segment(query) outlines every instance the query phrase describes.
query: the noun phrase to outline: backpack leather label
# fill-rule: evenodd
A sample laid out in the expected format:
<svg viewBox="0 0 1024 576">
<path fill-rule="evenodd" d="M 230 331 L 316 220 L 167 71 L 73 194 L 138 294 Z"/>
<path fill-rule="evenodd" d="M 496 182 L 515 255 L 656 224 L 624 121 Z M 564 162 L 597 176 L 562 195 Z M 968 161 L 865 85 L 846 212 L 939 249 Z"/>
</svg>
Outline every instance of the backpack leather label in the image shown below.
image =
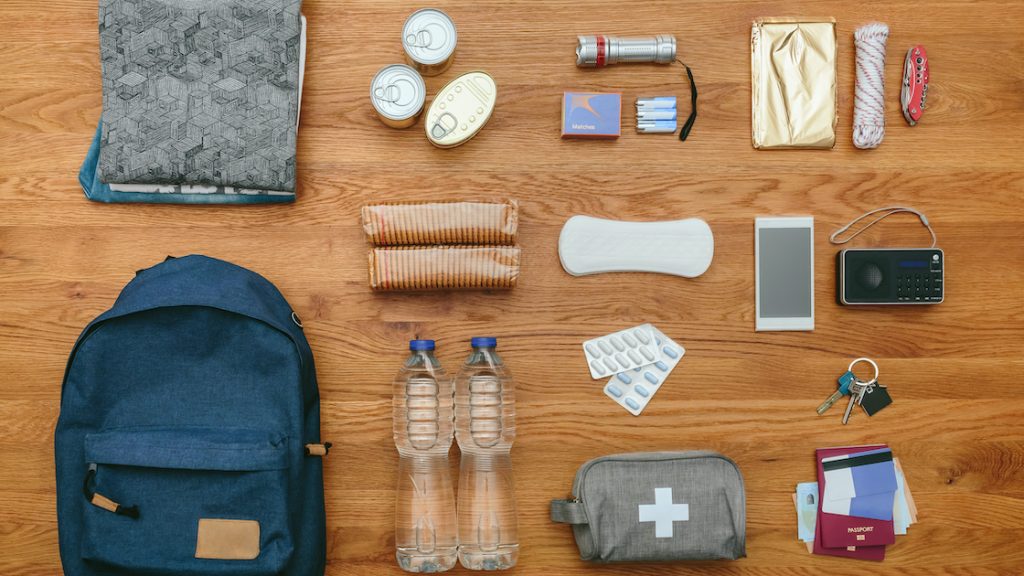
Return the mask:
<svg viewBox="0 0 1024 576">
<path fill-rule="evenodd" d="M 195 557 L 205 559 L 236 560 L 251 560 L 257 558 L 260 552 L 260 529 L 259 522 L 250 520 L 209 519 L 203 518 L 199 520 Z"/>
</svg>

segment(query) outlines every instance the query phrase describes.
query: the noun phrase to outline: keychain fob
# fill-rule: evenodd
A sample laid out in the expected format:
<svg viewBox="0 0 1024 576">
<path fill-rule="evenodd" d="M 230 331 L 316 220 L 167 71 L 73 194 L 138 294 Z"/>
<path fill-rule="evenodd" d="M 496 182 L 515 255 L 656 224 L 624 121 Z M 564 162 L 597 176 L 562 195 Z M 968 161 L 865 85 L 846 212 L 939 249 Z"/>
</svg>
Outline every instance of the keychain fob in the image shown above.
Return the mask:
<svg viewBox="0 0 1024 576">
<path fill-rule="evenodd" d="M 892 403 L 892 399 L 886 387 L 876 382 L 866 390 L 865 394 L 862 396 L 860 404 L 865 413 L 869 416 L 873 416 L 876 413 Z"/>
</svg>

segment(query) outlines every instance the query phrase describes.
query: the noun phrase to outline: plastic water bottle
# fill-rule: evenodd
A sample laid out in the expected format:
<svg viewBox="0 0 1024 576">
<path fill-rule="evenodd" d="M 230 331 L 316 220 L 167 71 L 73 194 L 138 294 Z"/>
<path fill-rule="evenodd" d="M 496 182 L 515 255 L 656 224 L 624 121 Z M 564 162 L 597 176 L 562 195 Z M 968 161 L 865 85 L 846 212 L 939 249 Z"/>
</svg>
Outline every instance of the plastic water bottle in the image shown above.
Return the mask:
<svg viewBox="0 0 1024 576">
<path fill-rule="evenodd" d="M 453 435 L 453 397 L 452 384 L 434 355 L 435 343 L 431 340 L 411 340 L 409 345 L 411 353 L 394 381 L 393 404 L 393 435 L 400 457 L 397 488 L 396 523 L 396 556 L 399 566 L 406 571 L 425 573 L 446 571 L 455 565 L 458 547 L 455 499 L 449 472 L 448 457 Z"/>
<path fill-rule="evenodd" d="M 496 338 L 478 337 L 472 339 L 472 351 L 456 378 L 456 437 L 462 452 L 458 502 L 459 560 L 465 568 L 477 570 L 498 570 L 514 567 L 518 556 L 518 525 L 510 451 L 515 435 L 514 385 L 510 375 L 496 352 Z"/>
</svg>

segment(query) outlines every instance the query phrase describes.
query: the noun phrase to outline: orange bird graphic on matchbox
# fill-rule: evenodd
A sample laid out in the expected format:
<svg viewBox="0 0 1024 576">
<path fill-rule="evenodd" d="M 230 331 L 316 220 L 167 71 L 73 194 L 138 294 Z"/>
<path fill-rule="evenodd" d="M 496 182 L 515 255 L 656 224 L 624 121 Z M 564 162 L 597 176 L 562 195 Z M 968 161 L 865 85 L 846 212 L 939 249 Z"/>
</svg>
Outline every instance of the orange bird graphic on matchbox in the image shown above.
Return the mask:
<svg viewBox="0 0 1024 576">
<path fill-rule="evenodd" d="M 591 106 L 590 101 L 595 95 L 573 95 L 570 100 L 570 114 L 579 108 L 590 112 L 596 118 L 600 118 L 600 114 Z"/>
</svg>

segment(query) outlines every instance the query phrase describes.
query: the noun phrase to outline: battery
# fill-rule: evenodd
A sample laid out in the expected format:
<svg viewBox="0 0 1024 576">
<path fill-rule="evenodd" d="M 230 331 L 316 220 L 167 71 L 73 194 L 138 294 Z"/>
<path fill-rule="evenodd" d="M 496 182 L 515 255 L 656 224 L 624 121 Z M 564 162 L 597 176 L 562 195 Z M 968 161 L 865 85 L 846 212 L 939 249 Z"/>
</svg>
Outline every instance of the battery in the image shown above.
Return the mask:
<svg viewBox="0 0 1024 576">
<path fill-rule="evenodd" d="M 677 118 L 677 110 L 673 108 L 671 109 L 637 109 L 637 122 L 648 120 L 670 120 L 675 121 Z"/>
<path fill-rule="evenodd" d="M 371 84 L 370 99 L 378 116 L 383 123 L 394 128 L 406 128 L 415 124 L 424 107 L 426 96 L 426 88 L 423 78 L 414 68 L 404 64 L 393 64 L 384 67 L 375 75 Z"/>
<path fill-rule="evenodd" d="M 636 129 L 638 133 L 674 133 L 677 128 L 677 124 L 675 120 L 657 120 L 653 121 L 638 121 Z"/>
<path fill-rule="evenodd" d="M 676 108 L 676 96 L 662 96 L 660 97 L 645 97 L 637 98 L 636 103 L 637 110 L 646 109 Z"/>
<path fill-rule="evenodd" d="M 419 9 L 409 16 L 404 24 L 402 34 L 402 44 L 408 60 L 423 76 L 434 76 L 442 73 L 452 64 L 457 43 L 457 31 L 453 20 L 443 10 L 432 8 Z"/>
</svg>

